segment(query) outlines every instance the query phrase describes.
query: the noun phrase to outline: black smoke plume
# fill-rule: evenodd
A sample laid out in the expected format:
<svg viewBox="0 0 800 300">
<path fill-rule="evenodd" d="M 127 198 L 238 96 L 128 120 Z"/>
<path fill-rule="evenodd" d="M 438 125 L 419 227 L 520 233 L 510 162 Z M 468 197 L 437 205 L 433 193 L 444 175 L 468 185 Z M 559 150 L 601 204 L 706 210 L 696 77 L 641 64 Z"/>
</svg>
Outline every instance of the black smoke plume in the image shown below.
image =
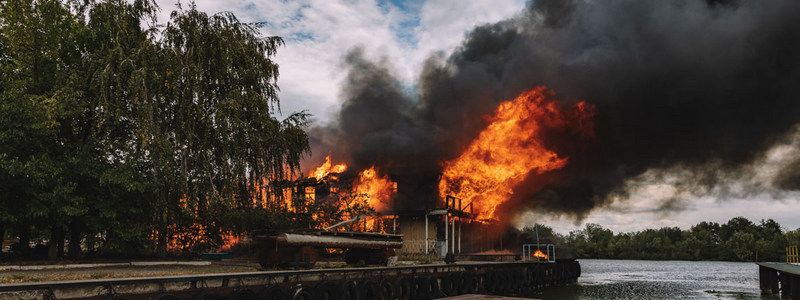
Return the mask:
<svg viewBox="0 0 800 300">
<path fill-rule="evenodd" d="M 369 62 L 356 49 L 346 58 L 350 73 L 343 90 L 343 105 L 333 124 L 314 129 L 316 151 L 347 159 L 357 168 L 375 164 L 400 181 L 401 205 L 413 207 L 428 206 L 435 196 L 436 179 L 441 170 L 441 162 L 456 157 L 486 124 L 482 116 L 491 114 L 497 104 L 537 85 L 546 85 L 566 102 L 585 100 L 596 107 L 596 140 L 585 147 L 575 147 L 560 138 L 548 139 L 549 147 L 570 158 L 567 168 L 541 176 L 533 176 L 518 188 L 510 205 L 580 216 L 605 202 L 609 193 L 618 193 L 626 181 L 654 168 L 703 166 L 711 161 L 715 169 L 706 174 L 734 169 L 753 160 L 800 121 L 800 0 L 753 1 L 710 1 L 688 0 L 656 1 L 626 0 L 593 1 L 541 0 L 530 3 L 525 12 L 511 19 L 475 28 L 448 58 L 430 57 L 417 83 L 417 90 L 411 92 L 393 77 L 387 62 Z M 797 172 L 783 172 L 780 188 L 797 188 Z M 704 176 L 696 185 L 709 186 L 717 184 L 715 176 Z"/>
</svg>

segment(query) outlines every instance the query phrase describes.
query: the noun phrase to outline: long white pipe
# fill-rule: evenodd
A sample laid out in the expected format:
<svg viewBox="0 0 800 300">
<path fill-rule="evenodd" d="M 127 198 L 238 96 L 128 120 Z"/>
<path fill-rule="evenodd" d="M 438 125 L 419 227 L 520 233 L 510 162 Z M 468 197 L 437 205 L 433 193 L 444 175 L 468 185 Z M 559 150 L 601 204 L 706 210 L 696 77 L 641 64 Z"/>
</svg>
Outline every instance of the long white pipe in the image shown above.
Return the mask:
<svg viewBox="0 0 800 300">
<path fill-rule="evenodd" d="M 294 233 L 284 233 L 275 237 L 276 245 L 295 246 L 315 246 L 335 248 L 367 248 L 376 249 L 388 247 L 399 248 L 403 246 L 402 241 L 394 240 L 383 240 L 379 239 L 373 240 L 342 236 L 323 236 L 310 234 Z"/>
</svg>

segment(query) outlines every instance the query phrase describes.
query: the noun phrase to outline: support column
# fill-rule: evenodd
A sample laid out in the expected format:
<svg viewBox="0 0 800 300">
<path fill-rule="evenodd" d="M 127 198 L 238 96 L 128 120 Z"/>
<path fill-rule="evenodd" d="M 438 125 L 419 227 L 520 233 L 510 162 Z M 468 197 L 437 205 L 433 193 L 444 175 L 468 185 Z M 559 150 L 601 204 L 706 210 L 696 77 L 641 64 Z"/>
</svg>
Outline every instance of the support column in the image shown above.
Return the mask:
<svg viewBox="0 0 800 300">
<path fill-rule="evenodd" d="M 768 282 L 767 280 L 768 287 L 767 285 L 767 287 L 769 291 L 773 294 L 775 294 L 779 293 L 779 280 L 777 272 L 773 269 L 769 268 L 766 269 L 767 273 Z"/>
<path fill-rule="evenodd" d="M 768 280 L 768 275 L 767 271 L 769 271 L 763 266 L 759 266 L 759 286 L 762 293 L 763 294 L 771 294 L 771 292 L 769 289 Z"/>
<path fill-rule="evenodd" d="M 452 251 L 450 251 L 454 254 L 456 253 L 455 248 L 456 241 L 455 226 L 456 219 L 454 216 L 452 219 L 452 241 L 451 245 Z"/>
<path fill-rule="evenodd" d="M 448 225 L 449 221 L 448 216 L 446 213 L 444 216 L 444 230 L 445 234 L 444 245 L 445 255 L 449 249 L 448 244 L 449 237 L 448 236 Z"/>
<path fill-rule="evenodd" d="M 429 252 L 429 240 L 428 242 L 429 236 L 428 215 L 426 211 L 425 218 L 425 254 L 428 254 Z"/>
<path fill-rule="evenodd" d="M 780 283 L 780 294 L 782 299 L 787 299 L 790 297 L 791 287 L 790 279 L 787 274 L 786 274 L 782 272 L 777 272 L 777 279 Z"/>
<path fill-rule="evenodd" d="M 459 217 L 458 230 L 458 252 L 460 255 L 461 251 L 461 231 L 462 223 Z"/>
</svg>

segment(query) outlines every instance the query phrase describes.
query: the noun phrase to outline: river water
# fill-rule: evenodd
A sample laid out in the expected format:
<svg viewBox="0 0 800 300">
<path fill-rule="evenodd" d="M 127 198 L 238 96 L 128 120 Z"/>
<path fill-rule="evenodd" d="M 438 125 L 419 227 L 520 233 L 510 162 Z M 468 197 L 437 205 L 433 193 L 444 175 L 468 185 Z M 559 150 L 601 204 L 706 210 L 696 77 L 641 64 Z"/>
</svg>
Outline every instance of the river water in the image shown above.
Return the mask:
<svg viewBox="0 0 800 300">
<path fill-rule="evenodd" d="M 553 299 L 778 299 L 762 296 L 758 287 L 758 267 L 753 263 L 723 262 L 657 261 L 621 260 L 580 260 L 582 274 L 576 285 L 545 289 L 537 297 L 548 300 Z"/>
</svg>

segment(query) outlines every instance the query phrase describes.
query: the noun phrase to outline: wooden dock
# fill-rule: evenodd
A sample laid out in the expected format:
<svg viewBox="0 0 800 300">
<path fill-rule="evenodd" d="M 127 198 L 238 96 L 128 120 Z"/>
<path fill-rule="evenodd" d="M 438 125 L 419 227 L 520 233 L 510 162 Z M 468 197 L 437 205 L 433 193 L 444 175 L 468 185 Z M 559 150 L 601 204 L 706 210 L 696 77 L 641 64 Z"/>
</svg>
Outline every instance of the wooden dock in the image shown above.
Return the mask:
<svg viewBox="0 0 800 300">
<path fill-rule="evenodd" d="M 386 267 L 340 268 L 297 270 L 271 270 L 267 271 L 126 278 L 111 278 L 64 281 L 0 284 L 0 300 L 99 299 L 151 300 L 156 299 L 329 299 L 428 299 L 467 295 L 481 299 L 506 299 L 499 296 L 523 298 L 534 295 L 544 287 L 569 285 L 575 283 L 581 272 L 579 263 L 574 260 L 561 260 L 551 263 L 543 263 L 528 261 L 504 262 L 458 262 L 451 264 L 442 263 Z"/>
<path fill-rule="evenodd" d="M 765 294 L 780 294 L 781 298 L 788 299 L 800 300 L 800 265 L 787 263 L 771 262 L 757 263 L 759 264 L 759 278 L 761 291 Z"/>
</svg>

